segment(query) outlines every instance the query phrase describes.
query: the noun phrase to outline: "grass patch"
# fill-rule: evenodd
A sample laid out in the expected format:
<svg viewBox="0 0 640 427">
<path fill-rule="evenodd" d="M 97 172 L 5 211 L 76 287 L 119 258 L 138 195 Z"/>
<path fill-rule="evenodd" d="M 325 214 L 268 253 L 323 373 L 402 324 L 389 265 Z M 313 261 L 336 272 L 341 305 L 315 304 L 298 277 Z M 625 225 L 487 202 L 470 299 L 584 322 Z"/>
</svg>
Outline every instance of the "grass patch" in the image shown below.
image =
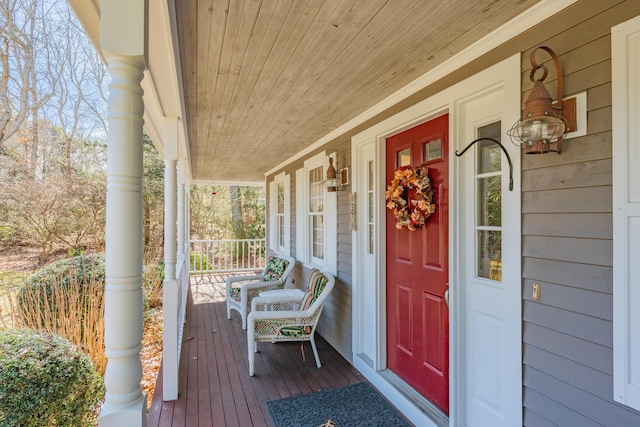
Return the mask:
<svg viewBox="0 0 640 427">
<path fill-rule="evenodd" d="M 32 274 L 32 271 L 0 271 L 0 289 L 11 288 L 18 287 L 23 285 L 27 277 Z"/>
<path fill-rule="evenodd" d="M 28 276 L 32 272 L 26 271 L 5 271 L 0 273 L 0 329 L 7 328 L 13 326 L 12 317 L 12 298 L 17 290 L 23 287 Z"/>
</svg>

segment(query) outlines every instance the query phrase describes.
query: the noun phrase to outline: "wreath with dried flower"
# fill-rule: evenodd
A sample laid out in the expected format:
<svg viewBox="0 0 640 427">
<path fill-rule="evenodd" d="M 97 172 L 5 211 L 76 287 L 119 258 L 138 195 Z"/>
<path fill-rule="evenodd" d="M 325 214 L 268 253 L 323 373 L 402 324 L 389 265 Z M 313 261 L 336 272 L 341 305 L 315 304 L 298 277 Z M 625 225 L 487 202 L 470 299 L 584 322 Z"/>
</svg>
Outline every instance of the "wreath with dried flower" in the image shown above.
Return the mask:
<svg viewBox="0 0 640 427">
<path fill-rule="evenodd" d="M 387 188 L 385 195 L 387 203 L 387 208 L 392 210 L 396 220 L 395 225 L 397 229 L 401 229 L 406 226 L 409 230 L 413 231 L 417 228 L 425 224 L 426 219 L 435 212 L 436 206 L 432 201 L 433 195 L 433 189 L 428 174 L 429 169 L 426 165 L 422 165 L 415 168 L 408 166 L 399 167 L 394 173 L 394 177 Z M 415 190 L 416 199 L 409 199 L 411 189 Z"/>
</svg>

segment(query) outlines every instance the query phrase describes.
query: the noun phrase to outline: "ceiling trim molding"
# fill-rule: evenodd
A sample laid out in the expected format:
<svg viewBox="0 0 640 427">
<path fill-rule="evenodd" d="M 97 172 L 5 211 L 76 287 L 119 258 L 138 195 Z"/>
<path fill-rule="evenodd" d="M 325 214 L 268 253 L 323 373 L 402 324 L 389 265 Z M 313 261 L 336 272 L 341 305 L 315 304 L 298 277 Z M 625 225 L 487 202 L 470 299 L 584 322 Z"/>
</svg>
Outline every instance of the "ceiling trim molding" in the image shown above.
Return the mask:
<svg viewBox="0 0 640 427">
<path fill-rule="evenodd" d="M 543 0 L 538 3 L 463 50 L 457 54 L 380 102 L 326 135 L 301 151 L 290 157 L 265 173 L 266 177 L 283 168 L 290 163 L 300 159 L 372 118 L 412 95 L 432 84 L 456 70 L 466 65 L 504 43 L 519 35 L 575 3 L 578 0 Z"/>
</svg>

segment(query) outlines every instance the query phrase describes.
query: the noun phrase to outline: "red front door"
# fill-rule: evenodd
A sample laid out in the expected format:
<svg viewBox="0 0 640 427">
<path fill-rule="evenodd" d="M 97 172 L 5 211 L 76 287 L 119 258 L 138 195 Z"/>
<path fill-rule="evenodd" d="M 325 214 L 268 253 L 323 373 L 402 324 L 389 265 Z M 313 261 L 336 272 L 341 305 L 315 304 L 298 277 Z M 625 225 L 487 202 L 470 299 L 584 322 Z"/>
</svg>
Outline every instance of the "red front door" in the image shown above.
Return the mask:
<svg viewBox="0 0 640 427">
<path fill-rule="evenodd" d="M 448 288 L 448 163 L 447 157 L 448 137 L 448 114 L 386 139 L 386 182 L 390 183 L 397 168 L 408 165 L 415 167 L 425 164 L 429 167 L 429 175 L 434 191 L 433 199 L 437 208 L 423 226 L 411 231 L 406 228 L 396 229 L 394 213 L 388 209 L 386 218 L 387 306 L 387 345 L 388 367 L 448 415 L 449 409 L 449 316 L 445 293 Z M 416 197 L 411 189 L 409 198 Z"/>
</svg>

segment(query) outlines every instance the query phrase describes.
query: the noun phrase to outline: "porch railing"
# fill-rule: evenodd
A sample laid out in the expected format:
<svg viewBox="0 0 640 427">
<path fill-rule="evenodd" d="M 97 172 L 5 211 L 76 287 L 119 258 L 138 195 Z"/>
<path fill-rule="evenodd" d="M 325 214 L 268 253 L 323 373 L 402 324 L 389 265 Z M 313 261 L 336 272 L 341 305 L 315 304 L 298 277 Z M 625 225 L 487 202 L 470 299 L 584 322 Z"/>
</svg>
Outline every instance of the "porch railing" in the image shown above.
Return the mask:
<svg viewBox="0 0 640 427">
<path fill-rule="evenodd" d="M 178 256 L 176 268 L 176 278 L 178 282 L 178 302 L 177 325 L 178 335 L 177 346 L 178 344 L 177 354 L 179 360 L 183 339 L 183 327 L 186 315 L 186 307 L 187 295 L 189 284 L 189 275 L 184 254 Z"/>
<path fill-rule="evenodd" d="M 251 270 L 261 270 L 265 267 L 266 239 L 245 239 L 243 240 L 191 240 L 189 244 L 190 246 L 190 270 L 190 274 L 214 273 L 244 271 Z"/>
</svg>

